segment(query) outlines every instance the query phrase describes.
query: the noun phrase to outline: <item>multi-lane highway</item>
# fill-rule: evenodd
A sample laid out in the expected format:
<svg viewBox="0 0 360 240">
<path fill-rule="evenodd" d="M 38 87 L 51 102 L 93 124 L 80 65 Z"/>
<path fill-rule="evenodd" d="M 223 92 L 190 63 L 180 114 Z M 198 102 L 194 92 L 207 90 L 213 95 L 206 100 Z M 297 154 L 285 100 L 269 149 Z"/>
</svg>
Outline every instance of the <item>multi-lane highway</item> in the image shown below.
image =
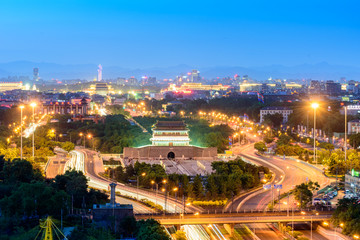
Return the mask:
<svg viewBox="0 0 360 240">
<path fill-rule="evenodd" d="M 277 199 L 279 194 L 287 192 L 293 188 L 294 186 L 310 180 L 318 183 L 323 187 L 331 183 L 330 179 L 324 176 L 320 170 L 314 167 L 300 161 L 290 160 L 284 160 L 281 158 L 275 156 L 271 157 L 266 157 L 258 156 L 253 147 L 253 143 L 241 148 L 233 148 L 234 153 L 239 155 L 254 163 L 268 167 L 275 175 L 273 182 L 267 184 L 281 184 L 283 188 L 278 191 L 275 189 L 266 190 L 262 188 L 258 191 L 246 194 L 234 201 L 234 206 L 230 206 L 228 207 L 239 211 L 248 210 L 264 210 L 271 201 Z"/>
</svg>

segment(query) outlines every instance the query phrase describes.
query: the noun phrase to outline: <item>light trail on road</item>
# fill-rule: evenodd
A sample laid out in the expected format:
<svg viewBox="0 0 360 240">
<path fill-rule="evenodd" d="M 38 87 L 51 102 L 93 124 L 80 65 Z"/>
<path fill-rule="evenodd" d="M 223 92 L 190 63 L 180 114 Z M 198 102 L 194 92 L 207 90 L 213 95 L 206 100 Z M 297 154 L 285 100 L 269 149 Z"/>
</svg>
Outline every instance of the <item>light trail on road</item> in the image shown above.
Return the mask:
<svg viewBox="0 0 360 240">
<path fill-rule="evenodd" d="M 184 233 L 185 231 L 188 240 L 209 240 L 211 239 L 209 235 L 201 225 L 183 225 Z"/>
</svg>

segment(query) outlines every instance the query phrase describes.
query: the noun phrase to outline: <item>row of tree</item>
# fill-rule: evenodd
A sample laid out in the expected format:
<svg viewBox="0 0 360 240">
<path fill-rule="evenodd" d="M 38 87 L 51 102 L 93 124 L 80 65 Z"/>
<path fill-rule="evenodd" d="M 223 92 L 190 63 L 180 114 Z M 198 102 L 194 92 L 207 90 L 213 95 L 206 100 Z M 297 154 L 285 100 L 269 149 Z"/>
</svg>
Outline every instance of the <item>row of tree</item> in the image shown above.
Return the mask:
<svg viewBox="0 0 360 240">
<path fill-rule="evenodd" d="M 108 169 L 107 174 L 120 182 L 126 183 L 135 182 L 139 179 L 139 185 L 146 188 L 151 188 L 155 189 L 157 184 L 160 191 L 163 188 L 170 192 L 171 196 L 176 193 L 172 190 L 176 187 L 178 196 L 185 196 L 194 200 L 213 200 L 230 198 L 240 193 L 240 191 L 254 187 L 260 184 L 260 176 L 263 174 L 269 174 L 269 169 L 265 167 L 252 165 L 240 159 L 236 159 L 228 162 L 218 161 L 212 163 L 213 173 L 205 176 L 198 175 L 191 177 L 181 174 L 166 174 L 164 169 L 158 164 L 151 164 L 135 162 L 134 167 L 130 165 L 124 168 L 120 166 L 114 169 Z"/>
<path fill-rule="evenodd" d="M 344 199 L 339 199 L 337 206 L 334 213 L 333 212 L 332 221 L 333 221 L 335 226 L 339 226 L 341 224 L 342 229 L 342 233 L 346 234 L 347 235 L 359 235 L 360 233 L 360 204 L 357 199 L 353 198 L 353 199 L 342 198 Z"/>
</svg>

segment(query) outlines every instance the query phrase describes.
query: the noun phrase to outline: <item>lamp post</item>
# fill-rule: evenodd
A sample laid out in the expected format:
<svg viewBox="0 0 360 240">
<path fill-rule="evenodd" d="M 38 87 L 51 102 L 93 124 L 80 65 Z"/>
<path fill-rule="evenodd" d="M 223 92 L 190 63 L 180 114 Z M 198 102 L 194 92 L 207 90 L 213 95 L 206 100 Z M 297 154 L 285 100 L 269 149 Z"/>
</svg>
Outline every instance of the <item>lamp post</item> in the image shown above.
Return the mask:
<svg viewBox="0 0 360 240">
<path fill-rule="evenodd" d="M 157 201 L 158 187 L 158 183 L 155 183 L 155 181 L 153 180 L 152 179 L 151 184 L 154 185 L 155 184 L 156 186 L 156 191 L 155 195 L 156 193 L 155 197 L 157 198 L 155 198 L 156 202 L 155 204 L 157 205 Z"/>
<path fill-rule="evenodd" d="M 35 104 L 34 102 L 30 104 L 33 110 L 33 127 L 32 142 L 32 152 L 33 162 L 35 159 L 35 152 L 34 141 L 35 125 L 35 110 L 36 102 Z"/>
<path fill-rule="evenodd" d="M 177 212 L 177 208 L 176 210 L 177 204 L 177 194 L 178 188 L 176 187 L 174 187 L 173 190 L 175 193 L 175 215 Z"/>
<path fill-rule="evenodd" d="M 167 180 L 165 179 L 161 182 L 164 182 L 162 183 L 166 185 L 165 186 L 162 190 L 165 194 L 164 205 L 164 215 L 166 215 L 167 203 Z"/>
<path fill-rule="evenodd" d="M 345 157 L 345 161 L 346 171 L 348 166 L 347 161 L 347 106 L 344 106 L 345 120 L 345 134 L 344 149 Z"/>
<path fill-rule="evenodd" d="M 55 137 L 55 141 L 57 141 L 57 138 L 55 129 L 51 129 L 51 132 L 54 133 Z"/>
<path fill-rule="evenodd" d="M 317 166 L 316 153 L 316 110 L 319 106 L 319 104 L 317 103 L 312 103 L 311 106 L 314 110 L 314 129 L 313 133 L 314 139 L 314 160 Z"/>
<path fill-rule="evenodd" d="M 139 200 L 139 196 L 138 198 L 139 192 L 139 176 L 137 176 L 137 200 Z M 140 175 L 144 177 L 146 174 L 145 172 L 144 172 Z"/>
<path fill-rule="evenodd" d="M 93 144 L 94 146 L 92 136 L 93 135 L 89 134 L 87 136 L 90 141 L 91 138 L 92 144 L 92 149 L 94 147 Z"/>
<path fill-rule="evenodd" d="M 81 132 L 80 131 L 79 135 L 82 139 L 82 136 L 84 136 L 84 149 L 85 147 L 85 135 Z"/>
<path fill-rule="evenodd" d="M 23 111 L 24 107 L 22 104 L 20 107 L 21 114 L 20 125 L 21 132 L 20 130 L 21 140 L 21 150 L 20 148 L 21 156 L 21 161 L 23 158 L 23 129 L 22 125 L 23 121 Z"/>
</svg>

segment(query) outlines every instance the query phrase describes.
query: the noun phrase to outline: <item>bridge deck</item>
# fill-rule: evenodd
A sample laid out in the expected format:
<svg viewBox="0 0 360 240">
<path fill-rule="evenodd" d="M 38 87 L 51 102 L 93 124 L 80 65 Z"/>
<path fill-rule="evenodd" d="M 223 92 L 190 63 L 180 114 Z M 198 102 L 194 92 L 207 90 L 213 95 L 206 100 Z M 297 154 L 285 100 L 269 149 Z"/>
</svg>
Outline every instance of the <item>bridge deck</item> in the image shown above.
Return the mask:
<svg viewBox="0 0 360 240">
<path fill-rule="evenodd" d="M 326 212 L 318 215 L 312 214 L 304 214 L 306 215 L 298 214 L 292 216 L 292 213 L 288 216 L 283 214 L 282 215 L 270 214 L 266 215 L 262 214 L 216 214 L 190 215 L 186 215 L 181 217 L 178 215 L 156 216 L 150 216 L 159 221 L 163 225 L 192 224 L 222 224 L 233 223 L 237 224 L 244 223 L 261 223 L 284 222 L 296 222 L 325 221 L 331 219 L 332 216 L 331 213 Z M 137 215 L 136 218 L 139 219 L 149 218 L 149 215 Z"/>
</svg>

